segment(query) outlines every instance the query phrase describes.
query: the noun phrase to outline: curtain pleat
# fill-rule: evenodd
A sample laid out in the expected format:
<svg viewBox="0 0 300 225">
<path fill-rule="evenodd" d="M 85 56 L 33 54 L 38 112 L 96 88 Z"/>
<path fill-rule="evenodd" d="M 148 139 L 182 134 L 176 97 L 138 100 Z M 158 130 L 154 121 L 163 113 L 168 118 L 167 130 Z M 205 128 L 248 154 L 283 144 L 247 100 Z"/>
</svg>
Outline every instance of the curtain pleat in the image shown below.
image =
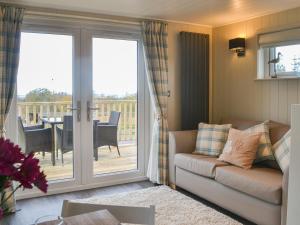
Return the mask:
<svg viewBox="0 0 300 225">
<path fill-rule="evenodd" d="M 168 133 L 167 110 L 168 86 L 168 70 L 167 39 L 167 24 L 162 22 L 154 21 L 144 21 L 142 24 L 143 41 L 146 64 L 147 78 L 152 102 L 153 102 L 155 113 L 155 120 L 153 126 L 152 139 L 150 149 L 150 157 L 147 175 L 151 181 L 160 184 L 168 184 Z"/>
<path fill-rule="evenodd" d="M 19 61 L 20 44 L 21 32 L 21 26 L 23 18 L 24 13 L 24 9 L 7 6 L 0 6 L 0 90 L 1 94 L 0 99 L 0 136 L 2 137 L 5 135 L 4 124 L 8 113 L 10 108 L 11 103 L 14 93 L 16 85 L 17 76 Z"/>
</svg>

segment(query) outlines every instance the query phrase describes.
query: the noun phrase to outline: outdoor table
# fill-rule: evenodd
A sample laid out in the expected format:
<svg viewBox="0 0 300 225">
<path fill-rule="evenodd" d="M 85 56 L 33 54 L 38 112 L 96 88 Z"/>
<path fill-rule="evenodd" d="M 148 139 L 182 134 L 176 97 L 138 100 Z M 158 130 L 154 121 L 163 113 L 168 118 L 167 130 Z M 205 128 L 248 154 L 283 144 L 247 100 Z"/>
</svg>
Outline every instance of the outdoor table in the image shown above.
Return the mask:
<svg viewBox="0 0 300 225">
<path fill-rule="evenodd" d="M 51 125 L 52 137 L 52 151 L 51 158 L 53 166 L 55 166 L 55 145 L 56 147 L 55 142 L 55 126 L 59 124 L 63 124 L 63 122 L 61 118 L 55 118 L 51 117 L 53 118 L 41 118 L 42 123 Z"/>
</svg>

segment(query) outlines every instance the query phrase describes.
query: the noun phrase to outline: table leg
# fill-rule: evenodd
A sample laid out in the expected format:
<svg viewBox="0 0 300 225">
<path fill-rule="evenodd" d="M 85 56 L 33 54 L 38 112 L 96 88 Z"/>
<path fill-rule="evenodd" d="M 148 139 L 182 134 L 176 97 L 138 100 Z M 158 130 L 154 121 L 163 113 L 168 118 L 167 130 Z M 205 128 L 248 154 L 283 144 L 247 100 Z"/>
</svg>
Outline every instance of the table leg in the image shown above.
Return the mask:
<svg viewBox="0 0 300 225">
<path fill-rule="evenodd" d="M 51 124 L 52 130 L 51 128 L 52 132 L 52 148 L 51 157 L 53 166 L 55 166 L 55 124 Z"/>
</svg>

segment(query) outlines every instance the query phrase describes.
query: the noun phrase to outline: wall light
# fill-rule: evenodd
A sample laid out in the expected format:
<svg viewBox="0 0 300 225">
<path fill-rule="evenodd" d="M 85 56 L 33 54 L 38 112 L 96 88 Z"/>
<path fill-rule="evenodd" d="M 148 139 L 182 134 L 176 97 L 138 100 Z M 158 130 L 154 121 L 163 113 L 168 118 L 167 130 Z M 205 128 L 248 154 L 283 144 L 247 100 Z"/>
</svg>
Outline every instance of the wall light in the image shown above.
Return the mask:
<svg viewBox="0 0 300 225">
<path fill-rule="evenodd" d="M 230 50 L 237 53 L 237 56 L 242 57 L 240 56 L 245 56 L 245 38 L 236 38 L 229 40 L 229 50 Z"/>
</svg>

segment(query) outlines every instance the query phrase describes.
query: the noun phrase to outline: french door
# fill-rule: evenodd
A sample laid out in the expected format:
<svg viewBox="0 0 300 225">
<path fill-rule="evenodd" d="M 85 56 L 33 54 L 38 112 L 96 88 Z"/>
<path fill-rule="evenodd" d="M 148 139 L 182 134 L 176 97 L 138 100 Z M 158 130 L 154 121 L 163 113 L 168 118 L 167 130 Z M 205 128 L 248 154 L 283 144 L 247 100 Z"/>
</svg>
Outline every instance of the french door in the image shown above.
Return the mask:
<svg viewBox="0 0 300 225">
<path fill-rule="evenodd" d="M 146 124 L 149 98 L 146 90 L 145 81 L 144 64 L 139 30 L 131 32 L 126 29 L 104 29 L 44 26 L 26 25 L 23 30 L 21 37 L 21 52 L 16 95 L 9 118 L 9 128 L 12 139 L 19 144 L 26 153 L 34 151 L 49 181 L 49 194 L 128 182 L 145 179 L 145 137 L 148 129 Z M 36 189 L 18 193 L 19 198 L 38 196 Z"/>
<path fill-rule="evenodd" d="M 86 183 L 93 183 L 128 182 L 144 175 L 144 153 L 141 149 L 145 149 L 145 80 L 141 41 L 139 33 L 119 33 L 89 30 L 84 30 L 82 38 L 87 47 L 85 49 L 87 57 L 82 69 L 88 74 L 86 79 L 82 86 L 82 99 L 86 104 L 86 109 L 82 116 L 86 118 L 82 124 L 86 132 L 82 136 L 82 141 L 90 152 L 86 156 L 86 162 L 89 162 L 83 170 L 86 175 Z"/>
</svg>

